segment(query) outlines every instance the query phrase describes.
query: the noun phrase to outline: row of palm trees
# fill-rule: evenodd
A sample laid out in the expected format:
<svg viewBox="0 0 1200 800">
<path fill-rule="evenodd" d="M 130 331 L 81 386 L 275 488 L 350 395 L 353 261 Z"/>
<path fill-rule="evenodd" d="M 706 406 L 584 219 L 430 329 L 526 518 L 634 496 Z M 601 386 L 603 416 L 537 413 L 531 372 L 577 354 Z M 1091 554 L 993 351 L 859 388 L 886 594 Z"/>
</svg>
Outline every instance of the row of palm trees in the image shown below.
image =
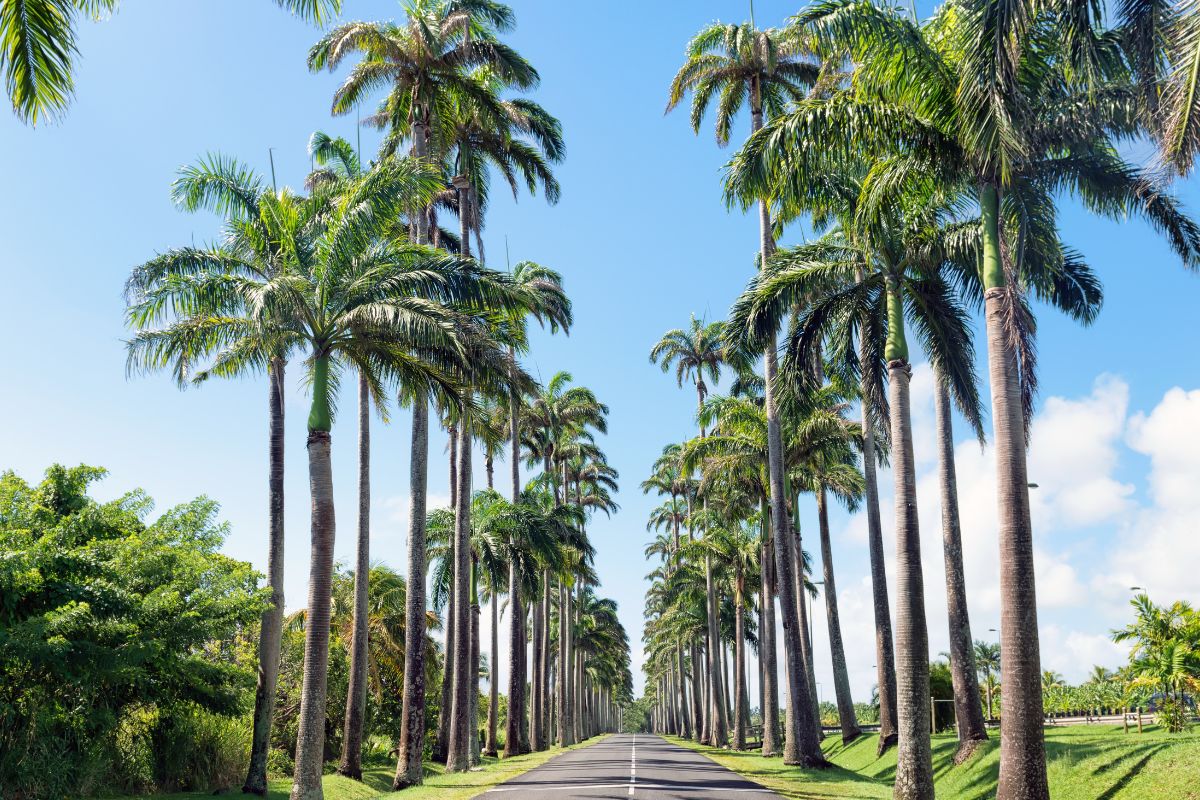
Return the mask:
<svg viewBox="0 0 1200 800">
<path fill-rule="evenodd" d="M 1085 325 L 1099 313 L 1103 291 L 1083 257 L 1063 242 L 1057 223 L 1057 199 L 1070 192 L 1090 210 L 1116 220 L 1137 214 L 1160 232 L 1187 267 L 1200 264 L 1200 230 L 1165 188 L 1163 175 L 1127 163 L 1119 146 L 1142 136 L 1159 143 L 1161 164 L 1184 173 L 1196 149 L 1192 123 L 1194 69 L 1176 38 L 1195 27 L 1191 10 L 1122 6 L 1109 26 L 1102 7 L 1055 2 L 948 0 L 922 23 L 906 8 L 871 0 L 822 0 L 803 9 L 782 28 L 713 24 L 696 35 L 669 90 L 668 111 L 691 95 L 691 125 L 697 130 L 714 110 L 718 143 L 728 142 L 737 114 L 748 107 L 751 135 L 727 165 L 723 192 L 729 205 L 759 211 L 758 271 L 732 307 L 728 320 L 670 332 L 650 355 L 696 385 L 700 436 L 663 451 L 675 472 L 651 481 L 670 501 L 653 519 L 678 518 L 690 541 L 652 546 L 665 559 L 648 599 L 649 671 L 665 728 L 725 746 L 727 718 L 737 747 L 743 743 L 744 713 L 722 696 L 722 642 L 733 641 L 741 677 L 749 596 L 739 576 L 747 565 L 722 540 L 749 536 L 757 542 L 764 754 L 778 752 L 774 597 L 781 613 L 787 701 L 782 752 L 787 764 L 823 766 L 807 619 L 805 563 L 796 499 L 799 490 L 816 494 L 830 642 L 843 738 L 857 735 L 838 622 L 827 516 L 828 496 L 867 507 L 882 748 L 897 744 L 896 798 L 933 798 L 928 646 L 909 387 L 912 360 L 923 355 L 933 367 L 950 653 L 962 760 L 985 738 L 967 608 L 954 462 L 952 411 L 956 406 L 982 444 L 988 437 L 976 366 L 971 313 L 983 310 L 997 479 L 1001 605 L 1002 740 L 998 798 L 1048 798 L 1042 726 L 1042 695 L 1026 447 L 1036 389 L 1035 300 L 1051 305 Z M 886 586 L 876 469 L 889 462 L 895 483 L 896 593 L 893 611 Z M 816 235 L 796 247 L 776 246 L 787 226 L 805 218 Z M 709 398 L 707 384 L 723 361 L 735 375 L 728 397 Z M 690 671 L 673 646 L 706 640 Z M 847 419 L 851 403 L 862 409 L 859 422 Z"/>
<path fill-rule="evenodd" d="M 522 185 L 554 202 L 560 191 L 551 168 L 564 154 L 560 124 L 540 104 L 510 94 L 537 86 L 537 70 L 497 37 L 515 23 L 510 8 L 490 0 L 415 0 L 404 23 L 349 23 L 329 31 L 309 52 L 310 69 L 334 69 L 354 53 L 361 57 L 333 99 L 334 114 L 350 113 L 380 89 L 386 94 L 367 121 L 385 131 L 381 152 L 369 165 L 349 143 L 318 131 L 309 142 L 314 167 L 302 193 L 269 185 L 236 159 L 211 155 L 182 170 L 172 191 L 182 209 L 218 212 L 224 219 L 222 238 L 212 246 L 175 248 L 136 268 L 127 283 L 130 370 L 170 369 L 180 384 L 261 372 L 269 374 L 269 582 L 274 603 L 262 619 L 252 749 L 245 790 L 263 794 L 276 688 L 283 607 L 283 472 L 285 369 L 300 358 L 312 399 L 307 420 L 312 526 L 303 674 L 292 798 L 322 797 L 334 525 L 331 427 L 343 378 L 356 377 L 359 403 L 359 498 L 351 662 L 340 773 L 360 778 L 369 643 L 370 423 L 373 410 L 386 418 L 393 396 L 410 409 L 412 421 L 403 700 L 395 788 L 421 783 L 425 734 L 426 573 L 435 565 L 434 605 L 445 610 L 446 646 L 436 756 L 451 770 L 466 770 L 480 755 L 475 729 L 480 671 L 480 600 L 491 599 L 493 671 L 498 651 L 499 594 L 508 594 L 510 654 L 505 755 L 574 742 L 615 726 L 618 702 L 629 694 L 628 643 L 612 602 L 599 597 L 585 523 L 593 511 L 613 512 L 617 476 L 594 439 L 606 430 L 607 407 L 563 372 L 541 388 L 522 368 L 531 317 L 552 331 L 569 329 L 572 311 L 558 272 L 527 261 L 503 273 L 485 267 L 481 235 L 492 174 L 499 174 L 516 195 Z M 451 510 L 427 509 L 430 406 L 449 435 Z M 498 684 L 492 672 L 487 751 L 498 748 Z M 511 468 L 510 500 L 495 493 L 493 461 L 506 456 Z M 489 491 L 472 492 L 475 447 L 484 452 Z M 519 473 L 520 460 L 543 471 L 523 488 Z M 457 215 L 457 232 L 442 228 L 440 213 Z M 527 623 L 531 623 L 532 671 L 526 666 Z"/>
</svg>

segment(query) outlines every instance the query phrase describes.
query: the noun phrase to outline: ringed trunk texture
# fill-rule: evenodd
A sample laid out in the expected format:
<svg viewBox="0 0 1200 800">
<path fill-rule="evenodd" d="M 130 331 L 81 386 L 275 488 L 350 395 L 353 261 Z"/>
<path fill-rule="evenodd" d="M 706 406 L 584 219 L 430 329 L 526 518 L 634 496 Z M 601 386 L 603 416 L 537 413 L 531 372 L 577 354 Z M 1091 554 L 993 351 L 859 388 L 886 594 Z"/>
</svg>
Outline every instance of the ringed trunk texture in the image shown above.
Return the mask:
<svg viewBox="0 0 1200 800">
<path fill-rule="evenodd" d="M 889 361 L 889 378 L 895 496 L 897 579 L 897 618 L 896 632 L 897 666 L 898 753 L 893 796 L 898 800 L 933 800 L 934 796 L 930 734 L 929 653 L 925 614 L 910 409 L 909 384 L 912 370 L 904 359 Z"/>
<path fill-rule="evenodd" d="M 410 515 L 408 535 L 408 563 L 405 617 L 406 623 L 402 720 L 396 773 L 392 787 L 397 790 L 422 783 L 423 777 L 422 760 L 425 736 L 425 646 L 426 624 L 426 502 L 428 471 L 428 403 L 425 397 L 414 398 L 412 412 L 412 438 L 410 464 Z"/>
<path fill-rule="evenodd" d="M 546 739 L 543 709 L 545 676 L 542 669 L 544 660 L 543 655 L 543 635 L 542 602 L 535 597 L 532 606 L 532 637 L 531 657 L 533 668 L 531 687 L 530 718 L 530 745 L 535 750 L 540 751 L 546 748 Z M 506 740 L 506 755 L 509 751 L 509 744 Z"/>
<path fill-rule="evenodd" d="M 789 701 L 785 721 L 784 764 L 811 767 L 826 765 L 815 730 L 816 723 L 802 656 L 803 633 L 800 628 L 794 569 L 793 539 L 788 528 L 790 521 L 786 506 L 782 454 L 782 440 L 779 417 L 775 402 L 776 357 L 774 336 L 765 353 L 766 397 L 769 455 L 768 460 L 771 496 L 771 517 L 777 523 L 775 541 L 776 576 L 780 599 Z"/>
<path fill-rule="evenodd" d="M 959 744 L 956 761 L 960 763 L 971 755 L 979 742 L 988 740 L 980 700 L 980 695 L 969 619 L 962 553 L 961 531 L 957 491 L 954 446 L 949 392 L 938 375 L 935 384 L 935 416 L 938 433 L 940 492 L 941 496 L 943 544 L 949 631 L 950 659 Z"/>
<path fill-rule="evenodd" d="M 500 619 L 499 614 L 499 599 L 493 586 L 490 605 L 491 621 L 490 648 L 490 657 L 489 698 L 487 724 L 487 736 L 484 748 L 484 755 L 495 757 L 498 751 L 497 731 L 498 727 L 498 696 L 499 632 Z M 517 718 L 519 709 L 513 709 L 511 715 Z"/>
<path fill-rule="evenodd" d="M 708 635 L 710 655 L 709 688 L 712 721 L 710 746 L 725 747 L 728 741 L 727 719 L 724 708 L 723 671 L 721 661 L 721 643 L 719 633 L 719 624 L 715 585 L 712 572 L 711 559 L 705 555 L 705 571 Z"/>
<path fill-rule="evenodd" d="M 997 470 L 997 498 L 999 506 L 999 544 L 1001 611 L 1001 749 L 997 800 L 1046 800 L 1049 796 L 1044 746 L 1038 629 L 1031 519 L 1029 505 L 1025 434 L 1017 357 L 1005 332 L 1004 319 L 1009 315 L 1011 297 L 1004 285 L 1005 274 L 1001 260 L 999 228 L 999 195 L 994 185 L 984 185 L 980 194 L 983 229 L 986 330 Z"/>
<path fill-rule="evenodd" d="M 465 422 L 459 425 L 458 468 L 454 540 L 454 571 L 455 593 L 452 611 L 455 621 L 455 637 L 453 643 L 453 670 L 451 684 L 450 728 L 446 759 L 447 772 L 462 772 L 469 768 L 470 748 L 471 676 L 472 633 L 470 603 L 470 524 L 471 444 L 469 426 Z"/>
<path fill-rule="evenodd" d="M 544 570 L 543 575 L 543 589 L 541 601 L 542 612 L 541 629 L 542 644 L 541 653 L 541 711 L 542 749 L 547 749 L 557 736 L 551 736 L 551 727 L 554 716 L 551 709 L 553 698 L 551 689 L 553 676 L 552 671 L 551 630 L 551 584 L 549 570 Z"/>
<path fill-rule="evenodd" d="M 735 647 L 736 651 L 735 662 L 735 704 L 733 725 L 734 729 L 733 742 L 734 749 L 740 751 L 746 749 L 746 731 L 745 720 L 747 710 L 745 704 L 746 670 L 743 597 L 744 576 L 738 575 L 735 602 Z"/>
<path fill-rule="evenodd" d="M 986 292 L 987 326 L 995 435 L 1000 528 L 1001 620 L 1001 758 L 998 800 L 1043 800 L 1049 797 L 1045 757 L 1034 563 L 1028 495 L 1024 431 L 1016 362 L 1006 345 L 1002 321 L 1003 305 L 1008 302 L 1002 290 L 990 289 Z"/>
<path fill-rule="evenodd" d="M 691 719 L 689 719 L 687 687 L 682 645 L 676 644 L 676 658 L 679 706 L 682 723 L 681 737 L 690 739 L 692 735 Z"/>
<path fill-rule="evenodd" d="M 702 706 L 703 683 L 699 650 L 696 644 L 692 643 L 689 648 L 691 664 L 691 705 L 693 724 L 693 731 L 692 735 L 695 741 L 703 741 L 703 732 L 704 716 Z"/>
<path fill-rule="evenodd" d="M 875 453 L 874 417 L 864 400 L 862 412 L 865 493 L 874 620 L 880 719 L 878 754 L 895 745 L 897 736 L 896 693 L 896 679 L 889 595 L 886 576 Z M 863 381 L 862 392 L 864 397 L 869 396 L 869 386 Z"/>
<path fill-rule="evenodd" d="M 268 477 L 269 509 L 269 538 L 267 580 L 271 590 L 271 605 L 263 614 L 260 625 L 259 648 L 259 664 L 256 687 L 250 762 L 242 792 L 265 795 L 267 788 L 266 770 L 279 669 L 284 605 L 284 414 L 285 360 L 276 358 L 271 361 L 269 375 L 269 473 Z"/>
<path fill-rule="evenodd" d="M 772 539 L 770 516 L 764 499 L 762 506 L 763 540 L 760 559 L 762 575 L 761 603 L 760 612 L 762 623 L 760 632 L 761 644 L 760 648 L 762 703 L 763 727 L 762 756 L 775 756 L 779 754 L 780 735 L 779 723 L 778 667 L 776 653 L 774 547 Z"/>
<path fill-rule="evenodd" d="M 308 443 L 311 502 L 311 556 L 308 603 L 305 624 L 305 651 L 297 743 L 291 800 L 319 800 L 323 797 L 321 780 L 324 758 L 327 681 L 331 604 L 331 589 L 335 532 L 335 521 L 330 453 L 331 441 L 329 431 L 315 430 L 309 432 Z"/>
<path fill-rule="evenodd" d="M 811 633 L 810 596 L 805 587 L 803 564 L 803 552 L 798 513 L 799 499 L 797 495 L 795 506 L 797 513 L 793 521 L 795 536 L 793 551 L 795 556 L 796 594 L 798 601 L 798 620 L 801 637 L 801 660 L 804 667 L 804 674 L 811 703 L 811 717 L 814 729 L 813 734 L 820 742 L 824 735 L 820 717 L 819 700 L 815 677 L 815 661 Z"/>
<path fill-rule="evenodd" d="M 525 616 L 520 584 L 521 578 L 514 560 L 509 566 L 510 606 L 510 657 L 508 691 L 509 703 L 504 752 L 506 758 L 528 751 L 520 745 L 527 739 L 536 744 L 537 738 L 535 730 L 527 730 L 524 724 L 525 704 L 525 664 L 526 652 L 524 644 Z M 515 504 L 520 502 L 521 492 L 519 472 L 519 400 L 514 394 L 510 399 L 510 456 L 511 500 Z M 530 706 L 530 725 L 535 726 L 536 703 Z M 536 702 L 536 666 L 533 697 Z"/>
<path fill-rule="evenodd" d="M 847 743 L 862 735 L 857 723 L 849 681 L 839 617 L 828 512 L 827 490 L 822 486 L 817 495 L 819 527 L 827 623 L 829 634 L 836 698 L 843 743 Z"/>
<path fill-rule="evenodd" d="M 365 374 L 359 374 L 359 477 L 358 537 L 356 545 L 356 555 L 351 662 L 344 723 L 342 756 L 337 770 L 339 774 L 358 780 L 362 778 L 361 755 L 366 698 L 368 657 L 368 597 L 370 562 L 370 393 Z"/>
<path fill-rule="evenodd" d="M 479 711 L 479 685 L 481 642 L 480 621 L 480 607 L 478 599 L 478 567 L 473 554 L 471 560 L 471 590 L 469 616 L 471 628 L 469 665 L 470 675 L 468 726 L 469 762 L 471 766 L 477 766 L 481 760 L 481 747 L 478 727 Z"/>
<path fill-rule="evenodd" d="M 447 755 L 451 733 L 451 716 L 453 700 L 454 647 L 457 640 L 457 616 L 454 610 L 458 598 L 456 581 L 452 577 L 447 599 L 445 648 L 437 733 L 432 754 L 433 760 L 444 762 Z M 447 428 L 448 436 L 449 466 L 449 486 L 451 501 L 457 510 L 458 500 L 458 427 L 451 423 Z M 451 551 L 458 545 L 452 540 Z"/>
<path fill-rule="evenodd" d="M 574 744 L 574 722 L 572 712 L 571 680 L 573 671 L 570 659 L 570 642 L 571 596 L 569 588 L 563 583 L 559 585 L 559 642 L 558 693 L 556 698 L 558 706 L 558 742 L 560 746 L 566 747 Z"/>
<path fill-rule="evenodd" d="M 525 728 L 524 687 L 524 666 L 526 653 L 523 640 L 525 616 L 519 583 L 521 579 L 514 560 L 509 565 L 510 604 L 509 651 L 509 675 L 508 688 L 509 708 L 506 720 L 504 754 L 505 759 L 520 754 L 521 729 Z M 531 743 L 536 740 L 531 730 L 529 737 Z M 534 723 L 531 706 L 530 724 Z M 531 696 L 536 699 L 536 691 Z"/>
</svg>

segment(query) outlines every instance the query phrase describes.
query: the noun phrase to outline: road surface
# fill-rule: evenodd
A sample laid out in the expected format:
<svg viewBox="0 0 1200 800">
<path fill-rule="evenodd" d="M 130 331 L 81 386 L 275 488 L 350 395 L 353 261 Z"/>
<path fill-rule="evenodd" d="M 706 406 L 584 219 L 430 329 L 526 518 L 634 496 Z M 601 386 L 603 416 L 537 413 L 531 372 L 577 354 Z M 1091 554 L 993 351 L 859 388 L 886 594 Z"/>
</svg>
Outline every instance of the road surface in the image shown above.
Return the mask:
<svg viewBox="0 0 1200 800">
<path fill-rule="evenodd" d="M 647 800 L 736 800 L 746 798 L 757 800 L 780 800 L 778 795 L 741 777 L 695 752 L 672 744 L 659 737 L 646 734 L 619 734 L 593 745 L 566 753 L 481 795 L 485 800 L 515 800 L 528 797 L 550 800 L 573 798 L 636 798 Z"/>
</svg>

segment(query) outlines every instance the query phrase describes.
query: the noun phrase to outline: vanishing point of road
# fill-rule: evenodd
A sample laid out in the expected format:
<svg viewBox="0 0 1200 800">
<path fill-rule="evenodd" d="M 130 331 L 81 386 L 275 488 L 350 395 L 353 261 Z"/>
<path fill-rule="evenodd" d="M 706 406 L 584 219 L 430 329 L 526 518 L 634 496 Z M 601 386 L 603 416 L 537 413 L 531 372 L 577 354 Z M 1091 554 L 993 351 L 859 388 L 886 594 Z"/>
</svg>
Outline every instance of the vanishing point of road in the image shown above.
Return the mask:
<svg viewBox="0 0 1200 800">
<path fill-rule="evenodd" d="M 695 752 L 670 743 L 659 737 L 646 734 L 623 734 L 611 736 L 596 744 L 566 753 L 481 795 L 488 800 L 516 800 L 527 797 L 549 800 L 576 798 L 640 798 L 644 800 L 724 800 L 752 797 L 756 800 L 781 800 L 773 792 L 743 778 Z"/>
</svg>

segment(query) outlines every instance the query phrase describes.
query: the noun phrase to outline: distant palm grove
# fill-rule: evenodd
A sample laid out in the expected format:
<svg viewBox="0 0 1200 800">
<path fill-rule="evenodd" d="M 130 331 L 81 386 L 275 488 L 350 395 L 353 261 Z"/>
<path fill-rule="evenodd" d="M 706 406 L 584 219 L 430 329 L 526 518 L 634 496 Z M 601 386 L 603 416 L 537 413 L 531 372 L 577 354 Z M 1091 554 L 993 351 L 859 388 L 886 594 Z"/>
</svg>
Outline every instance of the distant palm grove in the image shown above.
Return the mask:
<svg viewBox="0 0 1200 800">
<path fill-rule="evenodd" d="M 694 133 L 713 125 L 721 147 L 748 121 L 711 199 L 756 216 L 754 275 L 723 320 L 669 319 L 648 357 L 694 399 L 694 437 L 664 445 L 639 486 L 660 501 L 648 520 L 643 696 L 635 698 L 629 638 L 595 571 L 591 519 L 617 513 L 618 474 L 603 452 L 609 414 L 602 390 L 579 385 L 565 368 L 540 381 L 528 370 L 534 326 L 565 337 L 574 325 L 567 278 L 529 252 L 500 270 L 484 253 L 485 218 L 495 190 L 557 202 L 566 143 L 558 118 L 532 98 L 539 72 L 504 40 L 516 15 L 497 0 L 405 0 L 401 21 L 337 23 L 341 0 L 275 0 L 275 5 L 325 28 L 307 56 L 309 70 L 345 72 L 330 109 L 383 132 L 378 153 L 317 129 L 306 143 L 312 169 L 302 187 L 279 186 L 232 153 L 191 154 L 169 189 L 179 210 L 220 219 L 218 239 L 147 254 L 125 282 L 128 375 L 166 375 L 182 388 L 220 379 L 257 380 L 265 397 L 267 467 L 261 486 L 265 571 L 221 554 L 229 529 L 207 496 L 157 515 L 140 490 L 104 503 L 91 496 L 102 467 L 50 465 L 40 483 L 0 475 L 0 797 L 13 800 L 238 789 L 260 795 L 284 779 L 294 800 L 323 799 L 329 772 L 360 782 L 368 765 L 386 762 L 393 790 L 624 730 L 661 733 L 824 771 L 827 726 L 846 744 L 877 730 L 879 755 L 895 749 L 894 798 L 933 800 L 936 782 L 930 732 L 954 726 L 957 766 L 999 739 L 999 800 L 1048 800 L 1046 718 L 1150 709 L 1170 733 L 1189 728 L 1200 683 L 1200 614 L 1182 601 L 1162 608 L 1140 593 L 1115 640 L 1132 645 L 1128 666 L 1073 687 L 1042 666 L 1026 454 L 1037 389 L 1037 311 L 1089 324 L 1102 310 L 1101 277 L 1061 238 L 1057 210 L 1067 196 L 1104 218 L 1142 217 L 1190 270 L 1200 266 L 1200 228 L 1169 192 L 1200 150 L 1200 14 L 1194 4 L 947 0 L 923 22 L 908 3 L 836 0 L 809 3 L 776 29 L 718 22 L 698 30 L 664 94 L 667 113 L 688 106 Z M 0 65 L 15 115 L 31 125 L 69 112 L 78 20 L 116 11 L 116 0 L 0 0 Z M 963 563 L 952 422 L 956 415 L 996 458 L 1000 642 L 972 631 Z M 372 436 L 401 409 L 407 422 L 407 554 L 371 552 Z M 874 632 L 872 641 L 846 640 L 840 622 L 829 511 L 834 504 L 866 515 Z M 353 564 L 335 564 L 334 418 L 355 411 L 356 482 Z M 310 496 L 284 498 L 288 371 L 302 376 Z M 285 507 L 310 503 L 308 595 L 284 597 Z M 940 548 L 921 547 L 916 452 L 936 452 L 939 468 Z M 918 360 L 935 373 L 935 440 L 914 440 L 909 383 Z M 926 618 L 923 559 L 943 558 L 948 618 Z M 818 702 L 812 619 L 824 614 L 834 703 Z M 846 652 L 869 649 L 877 667 L 874 697 L 853 696 Z M 895 481 L 895 559 L 885 556 L 879 469 Z M 449 507 L 430 506 L 429 470 L 449 470 Z M 931 663 L 930 624 L 948 631 L 949 653 Z M 1130 143 L 1154 145 L 1152 170 L 1126 160 Z M 982 315 L 987 364 L 976 363 L 975 315 Z M 446 433 L 448 461 L 430 452 L 433 426 Z M 801 221 L 811 235 L 795 246 L 777 245 Z M 816 520 L 802 520 L 801 495 L 815 498 Z"/>
</svg>

